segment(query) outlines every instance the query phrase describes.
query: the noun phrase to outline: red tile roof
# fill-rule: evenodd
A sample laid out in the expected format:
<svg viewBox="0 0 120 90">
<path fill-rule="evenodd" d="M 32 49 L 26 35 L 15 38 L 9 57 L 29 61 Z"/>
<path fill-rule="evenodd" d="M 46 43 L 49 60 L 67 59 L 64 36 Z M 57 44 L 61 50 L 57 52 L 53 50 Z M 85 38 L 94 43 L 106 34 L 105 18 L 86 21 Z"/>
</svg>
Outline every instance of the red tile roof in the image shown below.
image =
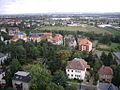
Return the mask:
<svg viewBox="0 0 120 90">
<path fill-rule="evenodd" d="M 78 60 L 73 59 L 72 61 L 68 61 L 66 69 L 74 69 L 81 70 L 85 70 L 86 66 L 87 66 L 87 62 L 85 60 L 81 59 L 76 59 Z"/>
<path fill-rule="evenodd" d="M 54 41 L 63 40 L 63 36 L 59 34 L 55 34 L 57 35 L 55 37 L 50 40 Z"/>
<path fill-rule="evenodd" d="M 90 41 L 86 39 L 81 39 L 83 40 L 80 40 L 79 44 L 91 44 L 91 41 Z"/>
<path fill-rule="evenodd" d="M 39 36 L 37 35 L 31 35 L 31 37 L 35 38 L 39 38 Z"/>
<path fill-rule="evenodd" d="M 110 67 L 106 66 L 102 66 L 99 70 L 98 73 L 104 75 L 113 75 L 113 71 Z"/>
</svg>

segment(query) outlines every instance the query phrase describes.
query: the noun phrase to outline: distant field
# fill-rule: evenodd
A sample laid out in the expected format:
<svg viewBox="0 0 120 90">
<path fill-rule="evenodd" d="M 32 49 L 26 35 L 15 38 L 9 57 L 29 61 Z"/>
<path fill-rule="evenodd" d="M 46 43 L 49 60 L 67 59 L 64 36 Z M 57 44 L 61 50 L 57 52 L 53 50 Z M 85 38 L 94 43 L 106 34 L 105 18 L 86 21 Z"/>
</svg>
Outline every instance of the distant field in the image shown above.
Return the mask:
<svg viewBox="0 0 120 90">
<path fill-rule="evenodd" d="M 38 28 L 38 30 L 61 30 L 72 31 L 76 31 L 89 32 L 102 33 L 109 33 L 110 35 L 110 32 L 100 28 L 93 27 L 87 26 L 88 27 L 75 26 L 46 26 Z"/>
<path fill-rule="evenodd" d="M 114 29 L 109 27 L 107 27 L 103 28 L 107 31 L 108 31 L 115 34 L 120 33 L 120 32 Z"/>
</svg>

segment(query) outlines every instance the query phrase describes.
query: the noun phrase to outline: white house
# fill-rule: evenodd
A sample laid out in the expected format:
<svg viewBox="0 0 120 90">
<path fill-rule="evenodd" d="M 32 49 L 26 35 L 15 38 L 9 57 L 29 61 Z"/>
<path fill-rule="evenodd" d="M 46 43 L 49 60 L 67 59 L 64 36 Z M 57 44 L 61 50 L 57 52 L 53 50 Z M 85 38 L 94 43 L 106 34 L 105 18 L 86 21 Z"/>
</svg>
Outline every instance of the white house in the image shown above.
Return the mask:
<svg viewBox="0 0 120 90">
<path fill-rule="evenodd" d="M 13 89 L 16 90 L 29 90 L 30 88 L 30 77 L 29 72 L 19 71 L 17 72 L 16 72 L 12 80 Z"/>
<path fill-rule="evenodd" d="M 8 57 L 7 53 L 6 55 L 2 53 L 0 53 L 0 64 L 5 62 L 3 61 L 6 60 Z"/>
<path fill-rule="evenodd" d="M 66 73 L 69 79 L 73 79 L 84 80 L 86 75 L 86 69 L 91 67 L 88 65 L 87 66 L 87 62 L 85 60 L 77 58 L 75 58 L 71 61 L 68 61 L 67 64 L 66 69 Z"/>
</svg>

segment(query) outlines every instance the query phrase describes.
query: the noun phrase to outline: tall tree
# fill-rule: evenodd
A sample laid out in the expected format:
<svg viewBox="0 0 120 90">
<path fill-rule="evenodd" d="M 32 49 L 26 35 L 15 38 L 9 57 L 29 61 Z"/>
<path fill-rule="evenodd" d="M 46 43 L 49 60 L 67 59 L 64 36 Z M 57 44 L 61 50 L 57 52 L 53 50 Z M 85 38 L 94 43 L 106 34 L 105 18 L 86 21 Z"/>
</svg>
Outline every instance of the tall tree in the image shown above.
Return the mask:
<svg viewBox="0 0 120 90">
<path fill-rule="evenodd" d="M 21 66 L 18 60 L 19 59 L 12 59 L 10 66 L 10 70 L 13 76 L 14 74 L 14 73 L 20 70 L 21 70 Z"/>
<path fill-rule="evenodd" d="M 59 70 L 60 71 L 56 71 L 53 76 L 53 82 L 57 84 L 58 85 L 64 85 L 66 83 L 67 77 L 63 71 Z"/>
<path fill-rule="evenodd" d="M 46 90 L 46 88 L 49 83 L 50 82 L 51 82 L 52 77 L 49 70 L 48 70 L 41 64 L 34 64 L 36 65 L 32 65 L 30 68 L 31 74 L 31 79 L 32 89 L 35 90 Z"/>
</svg>

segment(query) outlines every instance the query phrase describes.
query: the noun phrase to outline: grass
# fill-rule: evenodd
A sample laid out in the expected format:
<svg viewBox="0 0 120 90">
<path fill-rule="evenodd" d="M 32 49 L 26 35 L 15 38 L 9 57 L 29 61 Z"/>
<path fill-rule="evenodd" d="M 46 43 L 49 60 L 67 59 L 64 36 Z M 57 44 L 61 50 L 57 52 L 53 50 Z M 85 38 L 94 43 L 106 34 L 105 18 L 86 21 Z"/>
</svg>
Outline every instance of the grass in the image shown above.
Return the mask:
<svg viewBox="0 0 120 90">
<path fill-rule="evenodd" d="M 42 30 L 61 30 L 72 31 L 76 31 L 89 32 L 102 33 L 106 33 L 110 34 L 111 33 L 101 28 L 92 27 L 88 26 L 87 27 L 77 26 L 44 26 L 37 29 L 39 30 L 37 31 Z"/>
<path fill-rule="evenodd" d="M 115 34 L 120 33 L 120 32 L 114 29 L 109 27 L 106 27 L 102 29 L 106 29 L 104 30 L 108 31 Z"/>
</svg>

